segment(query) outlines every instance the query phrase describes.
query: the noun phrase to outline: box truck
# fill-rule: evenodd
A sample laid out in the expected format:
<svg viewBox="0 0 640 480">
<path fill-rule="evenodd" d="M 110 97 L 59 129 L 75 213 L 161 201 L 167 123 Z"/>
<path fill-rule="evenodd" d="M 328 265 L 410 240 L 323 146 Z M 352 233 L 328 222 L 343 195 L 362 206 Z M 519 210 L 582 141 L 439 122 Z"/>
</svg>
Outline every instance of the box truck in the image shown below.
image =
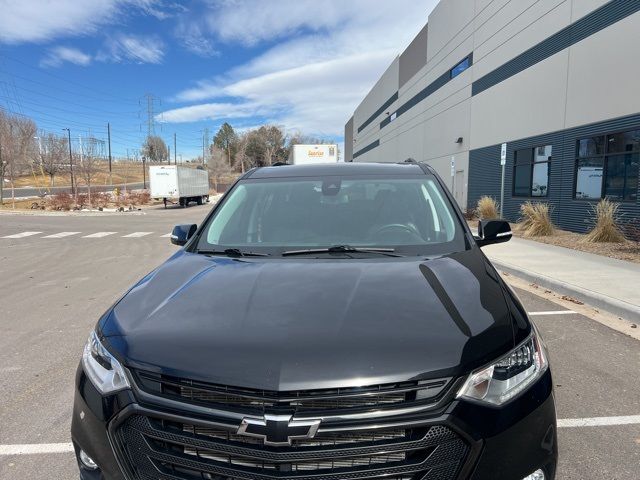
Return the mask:
<svg viewBox="0 0 640 480">
<path fill-rule="evenodd" d="M 303 164 L 334 163 L 338 162 L 338 146 L 335 144 L 319 144 L 315 145 L 294 145 L 291 150 L 288 163 L 296 165 Z"/>
<path fill-rule="evenodd" d="M 207 171 L 201 168 L 191 168 L 183 166 L 175 166 L 168 165 L 164 166 L 151 166 L 149 170 L 151 197 L 155 199 L 162 199 L 166 208 L 168 202 L 173 203 L 179 203 L 180 206 L 187 207 L 190 202 L 195 202 L 200 205 L 209 200 L 209 180 Z"/>
</svg>

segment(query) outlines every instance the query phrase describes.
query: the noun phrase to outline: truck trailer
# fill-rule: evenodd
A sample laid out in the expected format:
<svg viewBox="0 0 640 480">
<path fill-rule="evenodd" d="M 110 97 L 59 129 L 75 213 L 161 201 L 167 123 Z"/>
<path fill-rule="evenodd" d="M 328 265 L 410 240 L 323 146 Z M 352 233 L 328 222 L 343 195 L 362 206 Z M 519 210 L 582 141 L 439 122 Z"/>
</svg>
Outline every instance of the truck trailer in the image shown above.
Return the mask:
<svg viewBox="0 0 640 480">
<path fill-rule="evenodd" d="M 314 144 L 310 145 L 294 145 L 289 156 L 288 163 L 297 165 L 302 164 L 334 163 L 338 162 L 338 146 L 335 144 Z"/>
<path fill-rule="evenodd" d="M 191 168 L 183 166 L 169 165 L 163 165 L 161 166 L 151 166 L 149 170 L 151 197 L 155 199 L 162 199 L 166 209 L 167 203 L 177 203 L 183 207 L 187 207 L 190 202 L 195 202 L 200 205 L 209 200 L 209 178 L 206 170 L 199 168 Z"/>
</svg>

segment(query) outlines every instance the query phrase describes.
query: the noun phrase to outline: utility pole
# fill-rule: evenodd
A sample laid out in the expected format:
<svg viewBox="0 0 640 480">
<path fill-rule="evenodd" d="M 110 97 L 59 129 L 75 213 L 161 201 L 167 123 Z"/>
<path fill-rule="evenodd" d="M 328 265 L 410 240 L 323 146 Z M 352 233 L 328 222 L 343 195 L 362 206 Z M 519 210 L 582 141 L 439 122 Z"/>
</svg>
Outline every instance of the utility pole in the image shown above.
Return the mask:
<svg viewBox="0 0 640 480">
<path fill-rule="evenodd" d="M 176 133 L 174 131 L 174 165 L 177 165 L 177 149 L 176 145 L 177 145 L 176 137 Z"/>
<path fill-rule="evenodd" d="M 72 194 L 75 198 L 76 192 L 74 182 L 73 165 L 72 154 L 70 129 L 68 128 L 63 128 L 63 130 L 66 130 L 68 134 L 69 157 L 70 162 L 70 166 L 71 186 Z"/>
<path fill-rule="evenodd" d="M 147 190 L 146 189 L 146 168 L 145 163 L 146 159 L 146 155 L 143 155 L 142 157 L 143 175 L 143 189 Z"/>
<path fill-rule="evenodd" d="M 145 97 L 147 101 L 147 138 L 155 134 L 155 123 L 154 110 L 155 98 L 153 94 L 147 93 Z"/>
<path fill-rule="evenodd" d="M 112 178 L 112 160 L 111 145 L 110 124 L 110 123 L 107 124 L 108 130 L 108 150 L 109 170 L 109 177 L 110 185 L 113 185 Z"/>
<path fill-rule="evenodd" d="M 209 145 L 209 129 L 205 128 L 203 132 L 203 159 L 202 161 L 203 165 L 207 163 L 207 152 Z"/>
<path fill-rule="evenodd" d="M 2 158 L 2 144 L 0 140 L 0 205 L 4 205 L 4 191 L 3 193 L 4 185 L 4 169 L 5 163 L 3 159 Z"/>
</svg>

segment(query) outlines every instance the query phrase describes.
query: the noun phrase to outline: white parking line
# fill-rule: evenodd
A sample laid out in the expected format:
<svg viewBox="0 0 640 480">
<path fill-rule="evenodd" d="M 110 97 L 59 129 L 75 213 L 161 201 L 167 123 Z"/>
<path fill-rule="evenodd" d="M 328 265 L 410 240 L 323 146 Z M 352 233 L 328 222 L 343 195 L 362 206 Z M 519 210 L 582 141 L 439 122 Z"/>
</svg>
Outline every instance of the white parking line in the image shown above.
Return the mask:
<svg viewBox="0 0 640 480">
<path fill-rule="evenodd" d="M 152 234 L 154 232 L 135 232 L 127 235 L 123 235 L 122 238 L 137 238 Z"/>
<path fill-rule="evenodd" d="M 100 238 L 117 233 L 118 232 L 98 232 L 96 233 L 84 236 L 81 238 Z"/>
<path fill-rule="evenodd" d="M 11 235 L 4 236 L 0 238 L 4 238 L 13 239 L 22 238 L 42 233 L 44 232 L 36 231 L 28 231 L 20 233 Z"/>
<path fill-rule="evenodd" d="M 532 312 L 528 312 L 529 315 L 536 316 L 560 315 L 576 314 L 577 312 L 570 310 L 561 310 L 557 311 L 546 311 Z"/>
<path fill-rule="evenodd" d="M 5 445 L 0 445 L 0 455 L 25 455 L 36 454 L 59 453 L 64 453 L 73 452 L 73 447 L 72 443 L 52 443 L 48 444 L 27 444 Z"/>
<path fill-rule="evenodd" d="M 635 415 L 633 416 L 601 417 L 569 419 L 562 419 L 558 420 L 558 428 L 590 427 L 605 426 L 610 426 L 631 425 L 640 424 L 640 415 Z"/>
<path fill-rule="evenodd" d="M 48 235 L 41 238 L 52 238 L 50 239 L 57 238 L 61 238 L 68 237 L 68 236 L 80 234 L 82 232 L 60 232 L 60 233 Z"/>
<path fill-rule="evenodd" d="M 161 236 L 160 238 L 170 238 L 172 235 L 172 233 L 168 233 L 166 234 Z"/>
</svg>

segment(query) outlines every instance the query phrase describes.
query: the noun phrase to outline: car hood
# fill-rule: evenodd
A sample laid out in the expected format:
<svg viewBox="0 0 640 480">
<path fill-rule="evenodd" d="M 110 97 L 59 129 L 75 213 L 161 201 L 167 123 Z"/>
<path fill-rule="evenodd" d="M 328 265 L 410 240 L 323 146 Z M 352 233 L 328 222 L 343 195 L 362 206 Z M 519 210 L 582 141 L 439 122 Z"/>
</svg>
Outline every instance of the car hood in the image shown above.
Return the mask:
<svg viewBox="0 0 640 480">
<path fill-rule="evenodd" d="M 213 383 L 280 391 L 313 388 L 343 387 L 461 375 L 501 355 L 514 346 L 514 326 L 499 278 L 479 249 L 429 259 L 403 258 L 313 258 L 235 259 L 180 252 L 140 281 L 100 320 L 99 333 L 108 347 L 126 366 Z"/>
</svg>

